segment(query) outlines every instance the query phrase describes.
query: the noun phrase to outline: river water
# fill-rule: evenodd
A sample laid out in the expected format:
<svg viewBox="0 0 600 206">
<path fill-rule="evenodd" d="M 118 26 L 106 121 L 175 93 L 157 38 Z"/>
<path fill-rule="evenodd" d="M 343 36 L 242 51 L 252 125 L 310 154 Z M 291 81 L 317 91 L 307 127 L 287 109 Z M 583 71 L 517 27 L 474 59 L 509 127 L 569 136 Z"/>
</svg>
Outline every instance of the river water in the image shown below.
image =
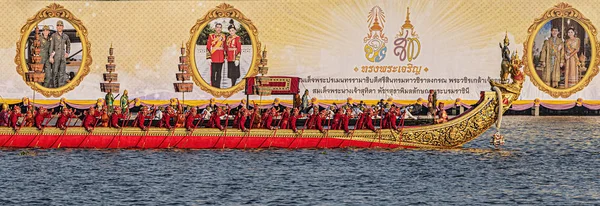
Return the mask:
<svg viewBox="0 0 600 206">
<path fill-rule="evenodd" d="M 489 140 L 495 129 L 490 130 L 461 149 L 445 150 L 387 150 L 365 149 L 291 150 L 276 149 L 268 150 L 91 150 L 69 149 L 45 150 L 0 150 L 0 205 L 210 205 L 392 205 L 416 204 L 437 205 L 493 204 L 578 205 L 600 204 L 600 117 L 548 117 L 506 116 L 503 122 L 502 131 L 508 141 L 499 151 L 489 147 Z"/>
</svg>

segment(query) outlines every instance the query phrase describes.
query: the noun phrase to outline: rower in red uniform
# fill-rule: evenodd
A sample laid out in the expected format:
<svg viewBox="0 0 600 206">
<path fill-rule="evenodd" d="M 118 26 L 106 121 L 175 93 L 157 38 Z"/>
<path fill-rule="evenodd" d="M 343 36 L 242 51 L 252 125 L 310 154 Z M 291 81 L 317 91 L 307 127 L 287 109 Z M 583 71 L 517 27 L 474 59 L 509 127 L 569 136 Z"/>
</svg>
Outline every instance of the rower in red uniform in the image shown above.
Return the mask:
<svg viewBox="0 0 600 206">
<path fill-rule="evenodd" d="M 126 117 L 126 115 L 122 113 L 122 109 L 118 106 L 115 106 L 113 110 L 114 112 L 111 116 L 110 122 L 110 126 L 114 128 L 121 128 L 121 126 L 119 124 L 119 120 L 127 118 Z"/>
<path fill-rule="evenodd" d="M 247 131 L 245 124 L 246 120 L 250 114 L 250 113 L 246 108 L 242 108 L 238 111 L 238 115 L 241 116 L 238 118 L 237 127 L 239 129 L 244 132 Z"/>
<path fill-rule="evenodd" d="M 52 118 L 52 114 L 51 113 L 47 111 L 47 109 L 43 107 L 40 107 L 38 112 L 36 114 L 34 118 L 35 120 L 35 124 L 38 129 L 41 130 L 44 125 L 43 125 L 45 118 Z"/>
<path fill-rule="evenodd" d="M 9 126 L 11 127 L 15 130 L 17 130 L 18 122 L 18 118 L 23 116 L 23 114 L 21 112 L 21 108 L 19 106 L 15 106 L 10 114 L 10 119 Z"/>
<path fill-rule="evenodd" d="M 355 127 L 357 127 L 354 129 L 359 129 L 357 130 L 363 129 L 366 122 L 367 116 L 366 110 L 365 112 L 360 113 L 358 116 L 358 118 L 357 123 Z"/>
<path fill-rule="evenodd" d="M 243 115 L 243 110 L 242 112 L 243 107 L 242 109 L 237 109 L 237 113 L 236 111 L 232 125 L 232 128 L 238 128 L 239 130 L 239 126 L 238 124 L 242 115 Z M 235 107 L 234 109 L 236 109 Z"/>
<path fill-rule="evenodd" d="M 94 107 L 90 107 L 86 115 L 85 116 L 83 123 L 84 128 L 89 132 L 91 132 L 97 122 L 97 118 L 101 116 L 102 115 L 100 112 L 96 111 Z"/>
<path fill-rule="evenodd" d="M 324 133 L 323 124 L 322 126 L 323 122 L 323 121 L 326 115 L 326 111 L 324 110 L 319 113 L 316 114 L 318 114 L 315 118 L 316 130 L 317 128 L 320 132 Z"/>
<path fill-rule="evenodd" d="M 211 117 L 211 122 L 212 128 L 217 128 L 221 130 L 224 130 L 224 128 L 221 124 L 221 117 L 225 115 L 225 113 L 221 107 L 217 107 L 217 109 Z"/>
<path fill-rule="evenodd" d="M 314 106 L 312 110 L 312 114 L 310 114 L 310 115 L 307 121 L 308 121 L 307 125 L 307 129 L 315 129 L 316 124 L 316 120 L 319 115 L 320 115 L 319 111 L 319 107 L 318 106 Z"/>
<path fill-rule="evenodd" d="M 174 121 L 176 122 L 175 125 L 176 128 L 183 128 L 185 125 L 186 117 L 183 111 L 183 108 L 179 107 L 175 116 L 176 120 Z"/>
<path fill-rule="evenodd" d="M 302 117 L 298 108 L 294 108 L 293 113 L 290 118 L 289 126 L 292 131 L 296 133 L 297 131 L 296 122 L 297 124 L 297 119 Z"/>
<path fill-rule="evenodd" d="M 24 115 L 22 114 L 21 113 L 21 107 L 17 106 L 15 106 L 10 114 L 10 119 L 9 126 L 16 130 L 18 129 L 17 126 L 20 126 L 16 123 L 19 121 L 19 117 L 21 117 Z"/>
<path fill-rule="evenodd" d="M 62 112 L 59 114 L 58 119 L 56 125 L 56 127 L 62 130 L 66 129 L 67 127 L 68 120 L 71 118 L 77 118 L 77 116 L 75 116 L 69 108 L 63 107 Z"/>
<path fill-rule="evenodd" d="M 349 122 L 352 117 L 352 112 L 351 108 L 347 108 L 346 111 L 346 112 L 342 117 L 342 129 L 346 132 L 344 133 L 349 133 Z"/>
<path fill-rule="evenodd" d="M 29 108 L 26 112 L 24 116 L 23 122 L 22 125 L 26 127 L 32 127 L 34 124 L 34 113 L 38 113 L 31 108 Z"/>
<path fill-rule="evenodd" d="M 287 129 L 289 124 L 290 115 L 290 108 L 288 108 L 286 107 L 283 112 L 281 122 L 279 123 L 280 127 L 280 129 Z"/>
<path fill-rule="evenodd" d="M 250 129 L 255 128 L 260 128 L 261 124 L 261 117 L 260 110 L 256 104 L 253 105 L 255 105 L 253 110 L 250 113 Z"/>
<path fill-rule="evenodd" d="M 274 127 L 272 127 L 273 118 L 276 114 L 276 109 L 273 107 L 267 111 L 265 117 L 264 115 L 263 120 L 264 128 L 269 129 L 274 129 Z"/>
<path fill-rule="evenodd" d="M 137 118 L 137 122 L 138 126 L 141 130 L 146 131 L 148 130 L 148 128 L 145 123 L 145 120 L 148 119 L 152 119 L 153 117 L 153 116 L 149 114 L 149 112 L 148 108 L 144 106 L 138 114 Z"/>
<path fill-rule="evenodd" d="M 366 113 L 365 118 L 366 124 L 366 128 L 373 131 L 374 132 L 376 132 L 375 128 L 373 124 L 373 120 L 372 118 L 374 115 L 373 110 L 370 108 L 369 108 Z"/>
<path fill-rule="evenodd" d="M 333 122 L 331 128 L 333 130 L 338 130 L 340 129 L 342 125 L 342 121 L 344 114 L 342 109 L 338 109 L 336 113 L 333 118 Z"/>
<path fill-rule="evenodd" d="M 392 105 L 392 106 L 388 112 L 387 116 L 385 117 L 387 118 L 386 122 L 387 122 L 386 128 L 390 128 L 396 130 L 397 128 L 396 123 L 397 117 L 397 113 L 398 113 L 396 108 L 395 105 Z"/>
<path fill-rule="evenodd" d="M 159 122 L 159 127 L 163 127 L 168 129 L 170 130 L 173 128 L 170 123 L 172 117 L 176 117 L 176 116 L 172 107 L 168 107 L 167 105 L 165 112 L 162 115 L 162 117 L 160 121 Z"/>
<path fill-rule="evenodd" d="M 188 131 L 191 131 L 195 129 L 196 125 L 194 124 L 194 120 L 198 118 L 201 118 L 201 115 L 197 113 L 197 108 L 195 107 L 193 107 L 189 113 L 188 113 L 186 117 L 185 126 Z"/>
<path fill-rule="evenodd" d="M 2 111 L 0 111 L 0 126 L 5 127 L 3 126 L 8 126 L 9 122 L 9 116 L 10 112 L 7 104 L 5 103 L 3 104 L 2 105 Z"/>
</svg>

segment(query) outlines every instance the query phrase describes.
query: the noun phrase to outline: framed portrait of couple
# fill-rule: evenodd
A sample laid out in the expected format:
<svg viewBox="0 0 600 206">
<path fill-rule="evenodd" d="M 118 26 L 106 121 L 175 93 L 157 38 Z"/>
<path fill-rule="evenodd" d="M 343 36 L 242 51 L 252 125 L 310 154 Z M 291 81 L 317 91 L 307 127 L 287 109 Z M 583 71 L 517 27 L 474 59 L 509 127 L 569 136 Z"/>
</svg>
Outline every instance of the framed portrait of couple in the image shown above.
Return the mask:
<svg viewBox="0 0 600 206">
<path fill-rule="evenodd" d="M 531 25 L 528 31 L 530 36 L 525 43 L 525 62 L 526 67 L 525 72 L 539 89 L 547 93 L 553 97 L 561 97 L 566 98 L 586 87 L 594 76 L 598 74 L 598 63 L 600 56 L 598 49 L 597 34 L 596 29 L 589 20 L 577 10 L 565 3 L 561 3 L 547 11 Z"/>
<path fill-rule="evenodd" d="M 258 32 L 252 21 L 248 19 L 238 10 L 227 4 L 221 4 L 207 13 L 203 18 L 199 19 L 190 32 L 190 39 L 187 45 L 189 63 L 191 72 L 195 83 L 202 89 L 213 95 L 218 97 L 222 96 L 227 97 L 242 90 L 245 85 L 245 77 L 255 76 L 258 72 L 258 64 L 261 46 L 257 34 Z"/>
</svg>

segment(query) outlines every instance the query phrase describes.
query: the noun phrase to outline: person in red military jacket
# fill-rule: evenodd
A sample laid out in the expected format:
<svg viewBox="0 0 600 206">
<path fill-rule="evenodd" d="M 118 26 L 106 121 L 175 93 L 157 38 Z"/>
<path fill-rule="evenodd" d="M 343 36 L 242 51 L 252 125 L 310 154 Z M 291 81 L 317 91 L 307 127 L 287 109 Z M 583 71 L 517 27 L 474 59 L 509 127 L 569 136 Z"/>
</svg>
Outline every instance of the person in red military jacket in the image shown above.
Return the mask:
<svg viewBox="0 0 600 206">
<path fill-rule="evenodd" d="M 229 28 L 228 26 L 229 35 L 226 40 L 226 48 L 227 60 L 228 64 L 227 65 L 228 71 L 227 75 L 231 80 L 231 84 L 232 86 L 236 84 L 238 78 L 240 78 L 240 66 L 241 44 L 241 37 L 236 35 L 236 28 L 233 20 L 231 18 Z"/>
<path fill-rule="evenodd" d="M 288 108 L 286 107 L 283 112 L 280 124 L 280 129 L 287 129 L 289 125 L 290 113 L 290 108 Z"/>
<path fill-rule="evenodd" d="M 215 28 L 215 33 L 209 34 L 206 47 L 207 51 L 207 55 L 206 57 L 208 61 L 210 69 L 211 85 L 217 88 L 221 88 L 222 69 L 225 59 L 225 49 L 224 51 L 226 38 L 222 31 L 222 23 L 216 23 Z"/>
<path fill-rule="evenodd" d="M 176 115 L 172 107 L 167 106 L 164 113 L 163 112 L 162 117 L 160 121 L 159 122 L 159 127 L 164 127 L 170 130 L 174 127 L 170 124 L 171 118 L 175 117 L 176 119 Z"/>
<path fill-rule="evenodd" d="M 68 108 L 64 107 L 59 115 L 57 120 L 56 127 L 62 130 L 66 129 L 67 127 L 68 120 L 71 118 L 77 118 L 77 116 L 73 114 L 71 110 Z"/>
<path fill-rule="evenodd" d="M 21 112 L 21 108 L 19 106 L 15 106 L 10 114 L 10 118 L 9 125 L 11 127 L 15 130 L 18 130 L 18 118 L 23 116 L 23 114 Z"/>
<path fill-rule="evenodd" d="M 195 123 L 194 125 L 194 120 L 202 117 L 201 115 L 197 113 L 197 108 L 195 107 L 193 107 L 187 115 L 186 118 L 185 122 L 185 126 L 188 131 L 191 131 L 195 129 L 196 127 Z"/>
<path fill-rule="evenodd" d="M 95 126 L 97 122 L 97 118 L 101 116 L 102 114 L 102 113 L 98 111 L 92 106 L 93 107 L 90 107 L 85 116 L 83 123 L 84 128 L 89 132 L 91 132 Z"/>
<path fill-rule="evenodd" d="M 113 110 L 114 111 L 110 117 L 110 126 L 114 128 L 121 128 L 121 126 L 119 124 L 119 120 L 121 120 L 127 118 L 126 116 L 127 115 L 122 113 L 123 110 L 118 106 L 115 106 Z"/>
<path fill-rule="evenodd" d="M 42 107 L 40 107 L 38 112 L 36 114 L 34 118 L 35 120 L 35 124 L 38 129 L 41 130 L 44 125 L 43 125 L 45 118 L 52 118 L 52 114 L 49 112 L 48 112 L 46 108 Z"/>
</svg>

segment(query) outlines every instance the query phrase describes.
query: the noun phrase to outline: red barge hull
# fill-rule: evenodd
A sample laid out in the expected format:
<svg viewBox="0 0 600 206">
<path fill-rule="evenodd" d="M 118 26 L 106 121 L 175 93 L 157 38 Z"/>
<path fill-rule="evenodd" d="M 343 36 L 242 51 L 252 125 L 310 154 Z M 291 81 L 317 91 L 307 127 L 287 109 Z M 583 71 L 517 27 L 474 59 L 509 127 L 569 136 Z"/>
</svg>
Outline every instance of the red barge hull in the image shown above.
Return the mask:
<svg viewBox="0 0 600 206">
<path fill-rule="evenodd" d="M 165 129 L 152 129 L 146 133 L 136 128 L 128 128 L 123 131 L 109 128 L 96 128 L 96 131 L 89 133 L 80 128 L 69 128 L 67 132 L 53 128 L 45 129 L 42 133 L 35 128 L 22 128 L 19 132 L 7 131 L 11 128 L 2 128 L 3 134 L 0 134 L 0 143 L 2 148 L 77 148 L 100 149 L 241 149 L 274 148 L 299 149 L 304 148 L 388 148 L 415 148 L 415 146 L 402 145 L 400 142 L 382 138 L 376 138 L 368 140 L 352 136 L 352 134 L 345 135 L 342 131 L 331 131 L 323 133 L 315 130 L 298 131 L 298 133 L 294 133 L 290 130 L 273 130 L 259 129 L 245 133 L 231 130 L 227 132 L 214 129 L 199 129 L 191 133 L 179 128 L 173 131 L 169 131 Z M 368 132 L 376 135 L 380 134 L 366 130 L 360 132 Z M 279 133 L 282 135 L 276 135 L 272 133 Z M 329 136 L 332 132 L 335 136 Z"/>
</svg>

